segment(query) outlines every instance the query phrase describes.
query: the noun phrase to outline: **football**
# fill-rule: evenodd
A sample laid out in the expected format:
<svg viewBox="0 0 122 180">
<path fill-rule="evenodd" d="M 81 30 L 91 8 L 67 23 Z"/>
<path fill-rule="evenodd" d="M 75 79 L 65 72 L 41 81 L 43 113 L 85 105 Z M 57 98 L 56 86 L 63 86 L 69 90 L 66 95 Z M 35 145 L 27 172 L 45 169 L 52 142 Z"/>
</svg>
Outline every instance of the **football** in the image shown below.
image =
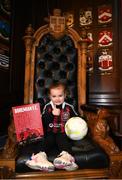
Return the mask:
<svg viewBox="0 0 122 180">
<path fill-rule="evenodd" d="M 65 130 L 66 134 L 70 139 L 75 140 L 80 140 L 84 138 L 87 134 L 88 130 L 88 127 L 86 121 L 80 117 L 74 117 L 70 118 L 66 123 L 65 126 Z"/>
</svg>

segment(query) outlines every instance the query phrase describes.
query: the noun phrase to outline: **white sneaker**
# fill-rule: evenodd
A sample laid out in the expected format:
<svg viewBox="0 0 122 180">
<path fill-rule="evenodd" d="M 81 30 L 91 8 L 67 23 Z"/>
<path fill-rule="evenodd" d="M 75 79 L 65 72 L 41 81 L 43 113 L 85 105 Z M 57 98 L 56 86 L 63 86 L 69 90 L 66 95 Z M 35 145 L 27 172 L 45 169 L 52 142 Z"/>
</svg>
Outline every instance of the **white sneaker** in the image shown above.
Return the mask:
<svg viewBox="0 0 122 180">
<path fill-rule="evenodd" d="M 26 163 L 25 164 L 32 169 L 44 171 L 49 172 L 54 171 L 54 165 L 50 162 L 47 160 L 47 156 L 45 152 L 40 152 L 35 155 L 33 154 L 32 153 L 31 160 L 26 161 Z"/>
<path fill-rule="evenodd" d="M 54 163 L 53 161 L 55 167 L 58 169 L 64 169 L 68 171 L 72 171 L 78 169 L 78 166 L 75 162 L 75 161 L 74 157 L 67 152 L 66 151 L 62 151 L 56 159 L 54 159 Z"/>
</svg>

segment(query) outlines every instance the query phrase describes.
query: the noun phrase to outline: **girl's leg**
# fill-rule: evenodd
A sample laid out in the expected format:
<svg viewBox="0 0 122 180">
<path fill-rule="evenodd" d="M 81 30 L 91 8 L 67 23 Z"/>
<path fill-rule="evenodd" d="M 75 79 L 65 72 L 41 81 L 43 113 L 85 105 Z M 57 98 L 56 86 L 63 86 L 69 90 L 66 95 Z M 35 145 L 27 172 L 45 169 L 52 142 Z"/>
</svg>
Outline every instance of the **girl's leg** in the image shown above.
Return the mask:
<svg viewBox="0 0 122 180">
<path fill-rule="evenodd" d="M 71 154 L 73 154 L 72 149 L 72 145 L 71 141 L 67 136 L 66 134 L 60 134 L 62 133 L 56 135 L 56 143 L 60 151 L 60 152 L 65 151 L 66 151 Z"/>
<path fill-rule="evenodd" d="M 57 134 L 56 137 L 56 142 L 61 153 L 59 154 L 57 158 L 54 159 L 54 166 L 59 169 L 64 169 L 68 171 L 72 171 L 77 169 L 78 167 L 78 166 L 75 162 L 75 158 L 71 155 L 73 154 L 72 149 L 72 145 L 70 139 L 64 134 Z"/>
<path fill-rule="evenodd" d="M 55 137 L 53 133 L 49 133 L 48 135 L 47 133 L 44 139 L 44 145 L 45 143 L 44 148 L 47 155 L 54 147 L 55 145 Z"/>
</svg>

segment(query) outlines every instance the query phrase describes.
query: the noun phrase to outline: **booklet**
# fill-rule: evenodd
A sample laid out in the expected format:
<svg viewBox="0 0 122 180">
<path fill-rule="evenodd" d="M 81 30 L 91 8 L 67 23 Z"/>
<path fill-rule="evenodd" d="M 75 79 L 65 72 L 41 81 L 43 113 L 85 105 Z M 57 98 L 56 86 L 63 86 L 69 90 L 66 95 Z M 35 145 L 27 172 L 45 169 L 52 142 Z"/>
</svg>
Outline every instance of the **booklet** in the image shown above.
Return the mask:
<svg viewBox="0 0 122 180">
<path fill-rule="evenodd" d="M 16 133 L 17 141 L 20 144 L 22 144 L 34 142 L 39 140 L 43 137 L 44 133 L 43 129 L 42 120 L 41 114 L 40 107 L 39 103 L 35 103 L 33 104 L 22 105 L 20 106 L 12 107 L 12 109 L 14 121 Z"/>
</svg>

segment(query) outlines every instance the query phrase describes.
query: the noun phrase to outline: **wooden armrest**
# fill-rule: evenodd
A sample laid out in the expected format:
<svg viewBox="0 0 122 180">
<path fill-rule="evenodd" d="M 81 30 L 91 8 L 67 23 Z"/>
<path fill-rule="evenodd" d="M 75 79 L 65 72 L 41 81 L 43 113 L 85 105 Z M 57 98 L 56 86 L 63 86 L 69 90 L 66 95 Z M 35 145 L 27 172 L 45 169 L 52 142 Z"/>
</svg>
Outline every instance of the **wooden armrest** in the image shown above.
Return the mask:
<svg viewBox="0 0 122 180">
<path fill-rule="evenodd" d="M 8 128 L 8 137 L 6 141 L 6 143 L 2 152 L 0 155 L 0 158 L 4 159 L 2 158 L 9 159 L 14 159 L 16 157 L 17 153 L 17 142 L 16 138 L 15 129 L 13 118 L 12 117 L 11 122 Z"/>
<path fill-rule="evenodd" d="M 93 138 L 109 155 L 116 153 L 120 151 L 118 147 L 113 140 L 109 135 L 109 127 L 107 122 L 107 118 L 109 118 L 109 114 L 110 115 L 108 110 L 104 108 L 98 108 L 94 106 L 90 106 L 84 105 L 86 106 L 81 106 L 81 108 L 83 111 L 84 116 L 88 124 L 88 126 L 90 130 L 91 134 Z"/>
</svg>

